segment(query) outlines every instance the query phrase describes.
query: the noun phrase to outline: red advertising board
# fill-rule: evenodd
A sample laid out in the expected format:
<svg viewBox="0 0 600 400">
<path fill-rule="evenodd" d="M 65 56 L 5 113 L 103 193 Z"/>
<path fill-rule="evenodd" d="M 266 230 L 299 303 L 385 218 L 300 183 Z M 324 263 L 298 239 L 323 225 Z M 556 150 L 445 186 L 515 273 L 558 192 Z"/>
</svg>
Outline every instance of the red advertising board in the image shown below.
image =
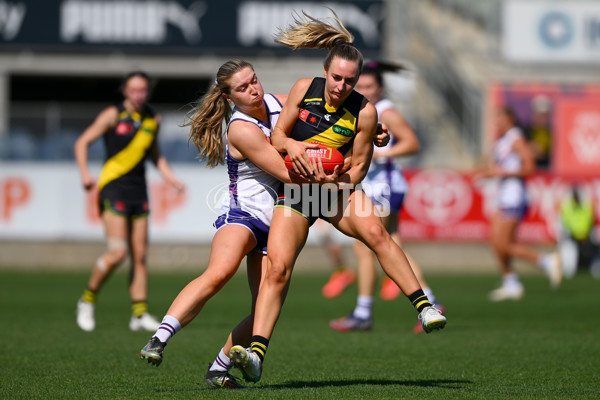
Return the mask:
<svg viewBox="0 0 600 400">
<path fill-rule="evenodd" d="M 600 99 L 585 99 L 563 99 L 558 102 L 556 108 L 556 120 L 555 145 L 553 162 L 555 172 L 565 176 L 600 176 Z"/>
<path fill-rule="evenodd" d="M 413 169 L 404 172 L 409 184 L 409 191 L 406 197 L 400 219 L 401 236 L 406 240 L 478 241 L 487 240 L 490 218 L 495 209 L 497 180 L 477 180 L 472 173 L 464 173 L 446 169 Z M 537 173 L 526 180 L 530 206 L 526 216 L 520 225 L 518 233 L 520 239 L 531 242 L 546 243 L 555 241 L 559 218 L 558 210 L 561 202 L 567 195 L 575 182 L 586 196 L 593 199 L 596 210 L 600 209 L 600 178 L 588 178 L 572 181 L 551 173 Z M 599 230 L 598 220 L 595 228 Z"/>
</svg>

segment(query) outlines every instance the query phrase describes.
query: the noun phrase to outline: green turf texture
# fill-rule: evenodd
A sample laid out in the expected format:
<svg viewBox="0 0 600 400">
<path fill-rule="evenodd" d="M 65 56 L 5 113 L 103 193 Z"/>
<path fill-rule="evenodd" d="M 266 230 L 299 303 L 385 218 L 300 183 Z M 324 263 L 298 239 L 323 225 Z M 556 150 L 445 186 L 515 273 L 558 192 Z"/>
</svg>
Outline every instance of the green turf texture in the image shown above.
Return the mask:
<svg viewBox="0 0 600 400">
<path fill-rule="evenodd" d="M 598 311 L 600 282 L 583 273 L 566 282 L 556 293 L 550 290 L 546 279 L 539 274 L 523 277 L 526 293 L 521 302 L 489 303 L 487 293 L 499 282 L 497 277 L 481 275 L 432 275 L 429 280 L 438 297 L 447 307 L 448 326 L 443 331 L 416 335 L 411 332 L 417 315 L 405 297 L 391 302 L 375 301 L 375 326 L 371 332 L 337 333 L 328 327 L 328 320 L 344 315 L 354 306 L 356 285 L 336 299 L 325 300 L 319 293 L 327 274 L 298 273 L 293 278 L 291 289 L 266 357 L 262 381 L 243 391 L 208 390 L 203 382 L 207 364 L 213 360 L 224 342 L 229 331 L 249 310 L 249 294 L 244 273 L 239 274 L 209 302 L 198 318 L 176 335 L 166 347 L 164 363 L 157 369 L 135 356 L 150 338 L 150 333 L 128 331 L 129 307 L 126 273 L 116 273 L 107 283 L 98 299 L 96 331 L 89 333 L 80 331 L 75 322 L 75 304 L 87 281 L 88 273 L 60 272 L 5 272 L 0 272 L 0 305 L 2 350 L 0 354 L 0 398 L 13 399 L 220 399 L 549 399 L 600 398 L 600 322 Z M 156 274 L 150 276 L 150 310 L 159 317 L 163 315 L 179 290 L 195 276 L 188 273 Z"/>
</svg>

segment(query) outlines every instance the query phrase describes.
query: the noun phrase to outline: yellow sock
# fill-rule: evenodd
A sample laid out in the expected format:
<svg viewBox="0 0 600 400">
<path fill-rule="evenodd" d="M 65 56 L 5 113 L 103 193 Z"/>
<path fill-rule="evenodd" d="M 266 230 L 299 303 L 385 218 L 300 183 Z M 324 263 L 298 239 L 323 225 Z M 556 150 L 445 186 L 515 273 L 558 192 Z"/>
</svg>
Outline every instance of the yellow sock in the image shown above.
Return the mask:
<svg viewBox="0 0 600 400">
<path fill-rule="evenodd" d="M 142 316 L 143 314 L 148 312 L 148 305 L 146 301 L 142 301 L 140 302 L 133 302 L 132 305 L 132 314 L 133 316 L 138 318 Z"/>
<path fill-rule="evenodd" d="M 81 297 L 81 300 L 85 302 L 94 304 L 96 303 L 97 293 L 86 288 L 83 293 Z"/>
</svg>

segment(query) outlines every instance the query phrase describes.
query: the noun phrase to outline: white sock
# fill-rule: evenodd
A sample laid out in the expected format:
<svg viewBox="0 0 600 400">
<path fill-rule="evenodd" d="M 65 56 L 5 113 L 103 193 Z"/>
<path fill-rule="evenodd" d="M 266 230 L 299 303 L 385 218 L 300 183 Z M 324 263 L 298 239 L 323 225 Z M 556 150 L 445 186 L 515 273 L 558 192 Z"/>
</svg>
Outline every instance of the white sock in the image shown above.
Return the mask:
<svg viewBox="0 0 600 400">
<path fill-rule="evenodd" d="M 212 364 L 210 368 L 210 371 L 228 371 L 231 367 L 232 366 L 231 362 L 229 358 L 223 351 L 223 349 L 222 348 L 220 352 L 218 355 L 215 360 Z"/>
<path fill-rule="evenodd" d="M 542 253 L 538 258 L 537 263 L 544 272 L 548 273 L 550 268 L 551 262 L 551 255 L 546 253 Z"/>
<path fill-rule="evenodd" d="M 163 319 L 158 329 L 154 335 L 162 342 L 167 343 L 171 337 L 181 329 L 181 325 L 179 321 L 174 317 L 167 314 Z"/>
<path fill-rule="evenodd" d="M 371 318 L 372 311 L 372 307 L 374 299 L 373 296 L 369 296 L 359 295 L 357 299 L 357 303 L 356 307 L 353 312 L 354 316 L 361 319 L 366 319 Z"/>
<path fill-rule="evenodd" d="M 424 287 L 422 290 L 427 297 L 430 303 L 434 304 L 436 299 L 434 295 L 432 290 L 428 287 Z"/>
<path fill-rule="evenodd" d="M 503 285 L 508 287 L 521 286 L 521 284 L 519 278 L 517 274 L 513 272 L 506 274 L 503 277 Z"/>
</svg>

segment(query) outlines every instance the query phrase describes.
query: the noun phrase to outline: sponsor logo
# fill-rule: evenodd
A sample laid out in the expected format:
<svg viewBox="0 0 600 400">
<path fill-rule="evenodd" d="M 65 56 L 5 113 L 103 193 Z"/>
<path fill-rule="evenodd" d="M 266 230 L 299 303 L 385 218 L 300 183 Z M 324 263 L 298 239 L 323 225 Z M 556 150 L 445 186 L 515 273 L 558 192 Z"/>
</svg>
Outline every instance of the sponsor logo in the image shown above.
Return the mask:
<svg viewBox="0 0 600 400">
<path fill-rule="evenodd" d="M 116 201 L 115 204 L 115 210 L 122 212 L 125 211 L 125 204 L 121 201 Z"/>
<path fill-rule="evenodd" d="M 586 22 L 586 27 L 585 32 L 587 41 L 590 47 L 597 49 L 600 45 L 600 17 L 590 17 Z"/>
<path fill-rule="evenodd" d="M 129 124 L 126 122 L 119 122 L 115 128 L 115 133 L 118 135 L 126 135 L 132 132 L 133 131 L 133 127 Z"/>
<path fill-rule="evenodd" d="M 169 30 L 171 26 L 178 28 L 181 32 L 186 42 L 190 44 L 198 44 L 202 38 L 202 33 L 199 20 L 205 14 L 207 7 L 206 3 L 202 1 L 193 2 L 187 9 L 175 1 L 96 1 L 68 0 L 61 3 L 60 13 L 60 37 L 63 42 L 71 43 L 80 40 L 87 43 L 159 44 L 168 42 Z"/>
<path fill-rule="evenodd" d="M 331 117 L 331 115 L 329 114 L 327 114 L 324 116 L 325 120 L 329 122 Z"/>
<path fill-rule="evenodd" d="M 304 109 L 300 109 L 298 117 L 301 120 L 312 126 L 318 127 L 322 118 L 322 117 L 310 112 L 309 111 Z"/>
<path fill-rule="evenodd" d="M 438 226 L 446 226 L 461 220 L 470 210 L 473 200 L 473 192 L 471 186 L 464 177 L 455 172 L 443 170 L 424 170 L 412 177 L 410 185 L 410 193 L 405 202 L 406 211 L 416 220 L 421 223 Z"/>
<path fill-rule="evenodd" d="M 573 150 L 573 155 L 581 164 L 598 165 L 600 161 L 600 112 L 588 111 L 580 112 L 575 118 L 574 123 L 567 137 L 570 144 Z"/>
<path fill-rule="evenodd" d="M 0 220 L 4 222 L 10 222 L 14 215 L 20 211 L 25 211 L 27 206 L 31 203 L 32 193 L 32 188 L 30 182 L 26 179 L 14 176 L 9 176 L 0 178 Z"/>
<path fill-rule="evenodd" d="M 21 2 L 13 4 L 2 1 L 0 1 L 0 37 L 5 41 L 9 41 L 15 38 L 20 32 L 27 9 L 26 4 Z"/>
<path fill-rule="evenodd" d="M 346 137 L 351 137 L 355 134 L 354 133 L 351 129 L 338 125 L 334 125 L 333 124 L 332 129 L 334 133 L 342 135 Z"/>
<path fill-rule="evenodd" d="M 570 16 L 561 12 L 553 11 L 544 15 L 541 19 L 539 26 L 539 35 L 543 44 L 552 49 L 557 49 L 565 47 L 572 41 L 574 34 L 574 25 Z"/>
<path fill-rule="evenodd" d="M 306 153 L 309 157 L 310 158 L 320 158 L 324 160 L 330 160 L 331 158 L 331 148 L 320 148 L 316 149 L 306 149 Z"/>
<path fill-rule="evenodd" d="M 306 106 L 320 106 L 322 103 L 319 101 L 305 101 L 304 104 Z"/>
<path fill-rule="evenodd" d="M 153 208 L 152 211 L 152 221 L 163 225 L 169 222 L 169 218 L 177 208 L 184 208 L 187 201 L 187 195 L 185 191 L 181 192 L 175 191 L 166 181 L 160 181 L 152 184 L 150 188 Z M 145 202 L 144 207 L 144 211 L 149 211 L 149 205 Z"/>
</svg>

